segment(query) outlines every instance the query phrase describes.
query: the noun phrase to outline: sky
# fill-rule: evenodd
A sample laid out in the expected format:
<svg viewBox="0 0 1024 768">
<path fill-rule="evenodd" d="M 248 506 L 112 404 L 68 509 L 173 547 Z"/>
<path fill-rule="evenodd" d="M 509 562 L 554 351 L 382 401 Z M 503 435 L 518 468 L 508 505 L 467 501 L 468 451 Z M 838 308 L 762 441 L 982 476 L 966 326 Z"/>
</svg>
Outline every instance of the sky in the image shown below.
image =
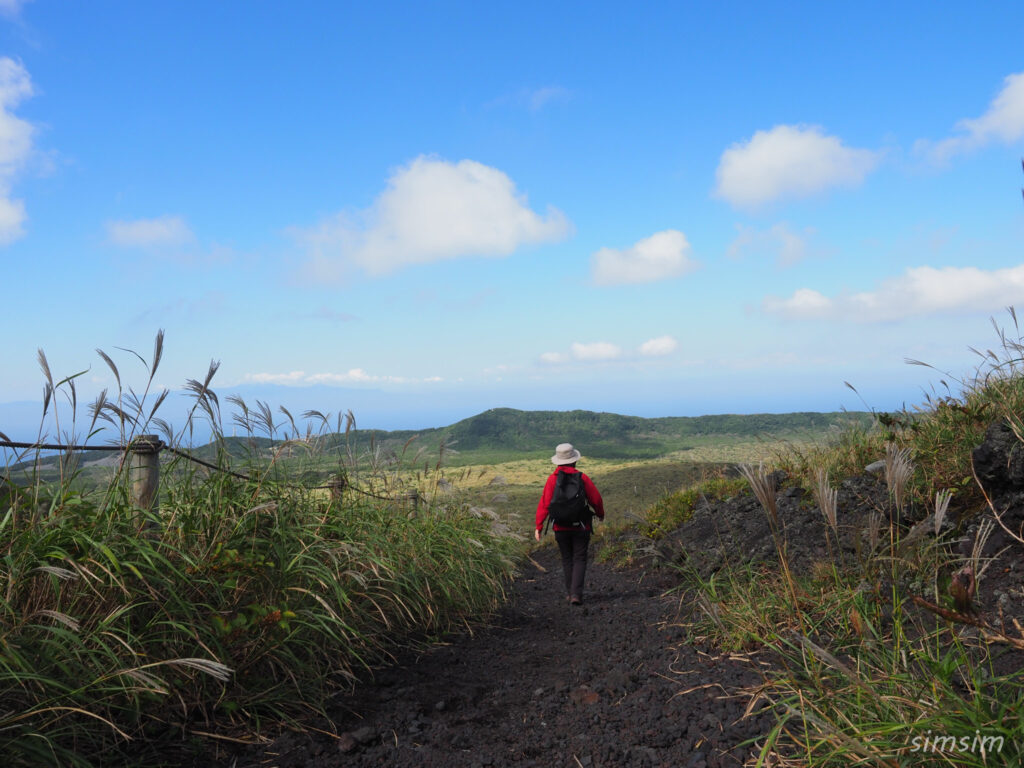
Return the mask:
<svg viewBox="0 0 1024 768">
<path fill-rule="evenodd" d="M 40 403 L 44 378 L 36 354 L 42 348 L 55 380 L 74 374 L 79 403 L 119 383 L 97 348 L 114 360 L 122 387 L 143 388 L 155 334 L 167 334 L 154 385 L 176 391 L 220 361 L 213 389 L 299 411 L 354 412 L 360 427 L 436 427 L 492 407 L 601 410 L 645 416 L 901 408 L 972 373 L 982 352 L 999 342 L 993 323 L 1016 333 L 1006 307 L 1024 304 L 1024 47 L 1024 3 L 584 2 L 68 2 L 0 0 L 0 277 L 4 330 L 0 337 L 0 403 Z"/>
</svg>

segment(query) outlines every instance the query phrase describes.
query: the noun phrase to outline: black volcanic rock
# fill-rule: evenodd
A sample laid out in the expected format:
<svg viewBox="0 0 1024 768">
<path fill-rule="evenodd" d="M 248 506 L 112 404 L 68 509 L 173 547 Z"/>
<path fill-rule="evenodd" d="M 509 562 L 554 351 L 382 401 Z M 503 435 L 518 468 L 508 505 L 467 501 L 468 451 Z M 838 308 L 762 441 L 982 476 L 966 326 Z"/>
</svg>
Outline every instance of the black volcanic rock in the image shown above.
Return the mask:
<svg viewBox="0 0 1024 768">
<path fill-rule="evenodd" d="M 982 443 L 971 450 L 975 473 L 987 491 L 992 492 L 1010 489 L 1024 488 L 1024 446 L 1005 419 L 992 423 L 987 429 Z"/>
</svg>

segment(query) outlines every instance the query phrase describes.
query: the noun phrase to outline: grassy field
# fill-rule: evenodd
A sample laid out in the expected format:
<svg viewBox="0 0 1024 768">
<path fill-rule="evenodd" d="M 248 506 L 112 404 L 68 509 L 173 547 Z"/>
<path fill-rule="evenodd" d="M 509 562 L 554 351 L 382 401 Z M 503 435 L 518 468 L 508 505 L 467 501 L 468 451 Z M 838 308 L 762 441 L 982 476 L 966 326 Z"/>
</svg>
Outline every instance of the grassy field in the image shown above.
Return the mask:
<svg viewBox="0 0 1024 768">
<path fill-rule="evenodd" d="M 590 476 L 602 494 L 609 523 L 633 520 L 663 497 L 702 480 L 719 475 L 725 467 L 741 463 L 755 464 L 794 449 L 809 450 L 822 444 L 827 434 L 822 432 L 814 442 L 803 435 L 803 440 L 775 439 L 765 436 L 756 439 L 727 436 L 706 436 L 698 439 L 696 447 L 652 459 L 608 458 L 591 458 L 585 452 L 577 467 Z M 444 468 L 440 473 L 412 474 L 411 479 L 420 485 L 424 493 L 457 498 L 473 506 L 492 510 L 517 533 L 528 534 L 533 530 L 536 507 L 546 479 L 553 469 L 549 451 L 540 457 L 493 463 L 476 463 Z"/>
</svg>

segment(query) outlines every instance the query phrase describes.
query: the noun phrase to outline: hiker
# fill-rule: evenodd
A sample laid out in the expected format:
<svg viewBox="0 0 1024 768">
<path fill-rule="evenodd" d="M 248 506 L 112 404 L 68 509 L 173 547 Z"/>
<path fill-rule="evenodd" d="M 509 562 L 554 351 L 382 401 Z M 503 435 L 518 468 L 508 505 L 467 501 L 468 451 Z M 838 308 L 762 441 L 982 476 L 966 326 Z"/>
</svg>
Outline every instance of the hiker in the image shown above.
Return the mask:
<svg viewBox="0 0 1024 768">
<path fill-rule="evenodd" d="M 603 498 L 589 477 L 575 468 L 582 454 L 569 443 L 561 443 L 556 448 L 555 455 L 550 459 L 557 467 L 547 479 L 536 513 L 535 539 L 540 542 L 545 521 L 550 516 L 556 540 L 561 554 L 567 598 L 571 605 L 581 605 L 593 516 L 604 519 Z"/>
</svg>

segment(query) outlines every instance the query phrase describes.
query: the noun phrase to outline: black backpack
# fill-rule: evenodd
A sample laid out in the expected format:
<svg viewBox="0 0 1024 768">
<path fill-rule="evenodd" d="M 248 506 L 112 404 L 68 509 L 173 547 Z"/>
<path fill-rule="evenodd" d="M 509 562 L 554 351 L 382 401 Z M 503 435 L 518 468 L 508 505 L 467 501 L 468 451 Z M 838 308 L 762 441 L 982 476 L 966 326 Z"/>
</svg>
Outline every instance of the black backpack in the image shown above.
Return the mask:
<svg viewBox="0 0 1024 768">
<path fill-rule="evenodd" d="M 558 471 L 554 490 L 548 508 L 548 515 L 552 523 L 562 526 L 572 526 L 583 522 L 589 517 L 591 513 L 586 494 L 582 473 Z"/>
</svg>

